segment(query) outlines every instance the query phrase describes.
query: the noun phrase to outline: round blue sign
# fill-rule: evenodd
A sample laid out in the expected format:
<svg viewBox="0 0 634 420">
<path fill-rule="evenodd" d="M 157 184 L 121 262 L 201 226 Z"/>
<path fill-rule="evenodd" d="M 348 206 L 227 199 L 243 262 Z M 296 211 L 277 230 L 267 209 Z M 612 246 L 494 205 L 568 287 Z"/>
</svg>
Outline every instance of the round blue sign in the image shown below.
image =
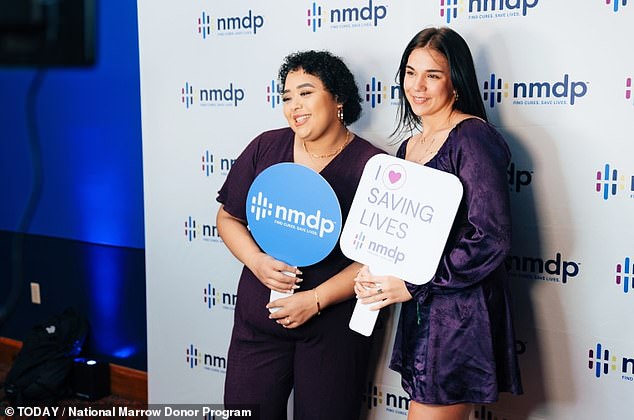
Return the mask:
<svg viewBox="0 0 634 420">
<path fill-rule="evenodd" d="M 329 254 L 337 243 L 341 229 L 342 221 L 341 210 L 336 195 L 326 180 L 312 169 L 295 163 L 279 163 L 266 169 L 257 176 L 249 189 L 246 206 L 247 222 L 252 235 L 264 252 L 285 263 L 296 266 L 307 266 L 319 262 Z"/>
</svg>

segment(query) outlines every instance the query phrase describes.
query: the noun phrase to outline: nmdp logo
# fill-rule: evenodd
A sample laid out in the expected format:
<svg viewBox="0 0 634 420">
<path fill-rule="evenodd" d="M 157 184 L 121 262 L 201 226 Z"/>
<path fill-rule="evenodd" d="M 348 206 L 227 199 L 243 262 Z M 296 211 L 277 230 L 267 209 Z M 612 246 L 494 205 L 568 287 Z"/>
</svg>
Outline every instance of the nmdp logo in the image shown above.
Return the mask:
<svg viewBox="0 0 634 420">
<path fill-rule="evenodd" d="M 181 103 L 188 109 L 192 107 L 196 98 L 198 106 L 213 107 L 219 107 L 226 106 L 237 107 L 245 98 L 245 90 L 235 84 L 231 81 L 228 85 L 217 87 L 194 89 L 193 84 L 187 81 L 180 89 L 180 95 Z"/>
<path fill-rule="evenodd" d="M 462 8 L 462 0 L 440 0 L 440 16 L 445 20 L 447 24 L 451 23 L 452 19 L 454 20 L 458 18 L 458 13 Z"/>
<path fill-rule="evenodd" d="M 588 364 L 588 368 L 594 372 L 595 377 L 599 378 L 602 374 L 607 375 L 611 371 L 616 371 L 617 367 L 616 363 L 617 359 L 616 356 L 610 354 L 610 352 L 607 348 L 603 348 L 602 343 L 597 343 L 595 348 L 590 348 L 588 354 L 589 359 Z"/>
<path fill-rule="evenodd" d="M 247 196 L 246 210 L 248 226 L 256 242 L 268 254 L 291 265 L 306 266 L 320 261 L 330 253 L 338 241 L 342 223 L 341 210 L 336 195 L 326 180 L 310 168 L 297 164 L 285 162 L 271 166 L 260 173 L 252 183 Z"/>
<path fill-rule="evenodd" d="M 189 344 L 186 348 L 185 360 L 190 369 L 201 367 L 207 370 L 222 373 L 226 373 L 227 362 L 226 357 L 215 355 L 200 351 L 194 344 Z"/>
<path fill-rule="evenodd" d="M 588 350 L 588 367 L 597 379 L 612 373 L 620 374 L 620 379 L 630 382 L 634 382 L 634 358 L 630 357 L 618 357 L 606 347 L 602 343 L 598 342 L 595 347 Z"/>
<path fill-rule="evenodd" d="M 573 105 L 577 102 L 579 98 L 584 97 L 588 91 L 588 83 L 571 79 L 569 74 L 564 74 L 561 81 L 529 81 L 509 83 L 504 81 L 494 73 L 491 73 L 490 78 L 483 82 L 483 99 L 491 108 L 502 102 L 504 98 L 512 97 L 514 105 Z"/>
<path fill-rule="evenodd" d="M 197 34 L 204 40 L 208 39 L 213 34 L 221 36 L 242 35 L 257 35 L 258 30 L 262 28 L 265 22 L 264 17 L 253 12 L 250 8 L 247 13 L 242 15 L 222 16 L 218 16 L 212 17 L 207 11 L 202 11 L 200 15 L 197 19 Z"/>
<path fill-rule="evenodd" d="M 184 234 L 188 241 L 191 242 L 198 239 L 209 242 L 221 242 L 220 236 L 218 232 L 217 226 L 209 224 L 199 223 L 191 215 L 184 221 Z"/>
<path fill-rule="evenodd" d="M 369 81 L 365 85 L 365 101 L 370 104 L 371 108 L 375 108 L 385 102 L 389 98 L 391 104 L 398 104 L 400 97 L 400 87 L 398 84 L 394 85 L 390 85 L 386 84 L 376 77 L 372 76 Z"/>
<path fill-rule="evenodd" d="M 600 170 L 596 172 L 596 181 L 595 188 L 596 192 L 600 193 L 604 200 L 616 195 L 618 191 L 624 190 L 625 186 L 625 180 L 624 176 L 619 176 L 617 169 L 611 167 L 609 163 L 606 163 L 603 168 L 603 172 Z"/>
<path fill-rule="evenodd" d="M 367 388 L 363 395 L 363 400 L 368 411 L 378 407 L 383 406 L 389 411 L 399 414 L 406 414 L 409 407 L 410 398 L 403 394 L 400 394 L 388 392 L 384 392 L 382 388 L 379 385 L 368 382 Z"/>
<path fill-rule="evenodd" d="M 209 282 L 203 290 L 203 301 L 205 305 L 208 309 L 212 309 L 218 305 L 221 305 L 226 308 L 234 309 L 236 304 L 237 298 L 237 293 L 224 292 L 219 290 L 210 283 Z"/>
<path fill-rule="evenodd" d="M 281 89 L 279 85 L 275 80 L 271 80 L 270 84 L 266 87 L 266 94 L 267 102 L 271 107 L 273 109 L 280 105 L 281 99 Z"/>
<path fill-rule="evenodd" d="M 369 0 L 363 3 L 358 7 L 349 7 L 335 8 L 325 11 L 317 2 L 313 2 L 307 10 L 306 14 L 308 26 L 313 33 L 322 27 L 322 20 L 326 20 L 330 27 L 336 29 L 354 29 L 362 27 L 377 27 L 379 23 L 387 17 L 387 6 L 379 3 L 377 0 Z"/>
<path fill-rule="evenodd" d="M 185 106 L 188 110 L 193 104 L 194 98 L 193 87 L 187 81 L 181 89 L 181 101 Z"/>
</svg>

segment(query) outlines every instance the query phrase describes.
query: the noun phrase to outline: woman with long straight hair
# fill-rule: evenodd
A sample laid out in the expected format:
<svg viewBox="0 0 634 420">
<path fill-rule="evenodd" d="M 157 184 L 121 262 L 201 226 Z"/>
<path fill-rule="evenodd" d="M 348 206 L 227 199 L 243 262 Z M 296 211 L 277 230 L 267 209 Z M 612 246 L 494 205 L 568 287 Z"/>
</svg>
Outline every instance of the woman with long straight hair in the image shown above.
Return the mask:
<svg viewBox="0 0 634 420">
<path fill-rule="evenodd" d="M 403 387 L 411 397 L 408 419 L 443 420 L 463 420 L 468 418 L 474 405 L 496 402 L 500 392 L 522 393 L 511 310 L 511 299 L 504 262 L 511 245 L 511 222 L 506 170 L 510 160 L 510 151 L 502 135 L 488 122 L 477 79 L 471 53 L 465 40 L 450 28 L 425 28 L 413 37 L 403 53 L 398 72 L 401 91 L 398 126 L 394 135 L 408 135 L 398 149 L 396 156 L 456 175 L 463 184 L 464 195 L 435 275 L 425 285 L 415 285 L 393 276 L 374 276 L 364 266 L 357 275 L 355 291 L 363 303 L 372 303 L 375 310 L 400 302 L 402 306 L 390 367 L 401 374 Z"/>
</svg>

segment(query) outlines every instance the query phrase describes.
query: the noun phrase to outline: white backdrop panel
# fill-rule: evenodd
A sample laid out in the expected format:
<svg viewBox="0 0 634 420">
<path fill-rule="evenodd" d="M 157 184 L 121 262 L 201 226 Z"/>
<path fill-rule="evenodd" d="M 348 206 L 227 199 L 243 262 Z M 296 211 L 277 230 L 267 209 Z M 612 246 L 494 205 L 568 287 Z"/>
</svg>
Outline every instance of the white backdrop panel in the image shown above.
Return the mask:
<svg viewBox="0 0 634 420">
<path fill-rule="evenodd" d="M 632 50 L 634 6 L 623 0 L 453 0 L 359 0 L 333 1 L 279 0 L 274 2 L 138 0 L 144 169 L 147 285 L 149 398 L 151 403 L 220 403 L 240 265 L 227 250 L 215 230 L 216 194 L 233 162 L 247 143 L 261 131 L 286 125 L 277 93 L 277 70 L 287 53 L 308 49 L 328 49 L 345 60 L 353 72 L 365 100 L 363 114 L 351 129 L 392 154 L 397 146 L 388 138 L 394 127 L 398 97 L 395 76 L 402 50 L 413 34 L 427 25 L 449 25 L 461 33 L 471 46 L 489 118 L 505 136 L 514 154 L 508 172 L 514 224 L 514 243 L 509 262 L 517 323 L 517 345 L 526 393 L 521 397 L 503 395 L 499 403 L 474 409 L 472 419 L 621 419 L 628 409 L 626 397 L 634 390 L 634 342 L 625 321 L 634 316 L 631 286 L 634 254 L 634 143 L 631 138 L 634 125 L 634 57 Z M 366 419 L 405 419 L 408 401 L 397 374 L 387 369 L 398 307 L 383 315 L 375 333 L 377 339 L 363 404 Z"/>
</svg>

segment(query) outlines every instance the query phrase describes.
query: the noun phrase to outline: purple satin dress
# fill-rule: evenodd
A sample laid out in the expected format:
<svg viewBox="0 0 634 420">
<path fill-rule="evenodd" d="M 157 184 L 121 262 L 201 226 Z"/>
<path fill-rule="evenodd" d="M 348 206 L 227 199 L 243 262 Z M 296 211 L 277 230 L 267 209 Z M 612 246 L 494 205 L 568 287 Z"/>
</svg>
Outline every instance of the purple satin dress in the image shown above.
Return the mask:
<svg viewBox="0 0 634 420">
<path fill-rule="evenodd" d="M 504 262 L 511 245 L 511 222 L 506 169 L 510 160 L 510 152 L 501 134 L 489 124 L 475 118 L 462 121 L 454 128 L 439 151 L 426 165 L 456 175 L 464 186 L 464 195 L 438 268 L 431 282 L 421 286 L 405 283 L 414 299 L 402 304 L 390 367 L 401 374 L 403 387 L 414 401 L 430 404 L 477 403 L 489 403 L 497 401 L 499 392 L 523 393 L 516 351 L 511 306 L 511 299 Z M 407 141 L 398 149 L 397 156 L 404 159 Z"/>
</svg>

